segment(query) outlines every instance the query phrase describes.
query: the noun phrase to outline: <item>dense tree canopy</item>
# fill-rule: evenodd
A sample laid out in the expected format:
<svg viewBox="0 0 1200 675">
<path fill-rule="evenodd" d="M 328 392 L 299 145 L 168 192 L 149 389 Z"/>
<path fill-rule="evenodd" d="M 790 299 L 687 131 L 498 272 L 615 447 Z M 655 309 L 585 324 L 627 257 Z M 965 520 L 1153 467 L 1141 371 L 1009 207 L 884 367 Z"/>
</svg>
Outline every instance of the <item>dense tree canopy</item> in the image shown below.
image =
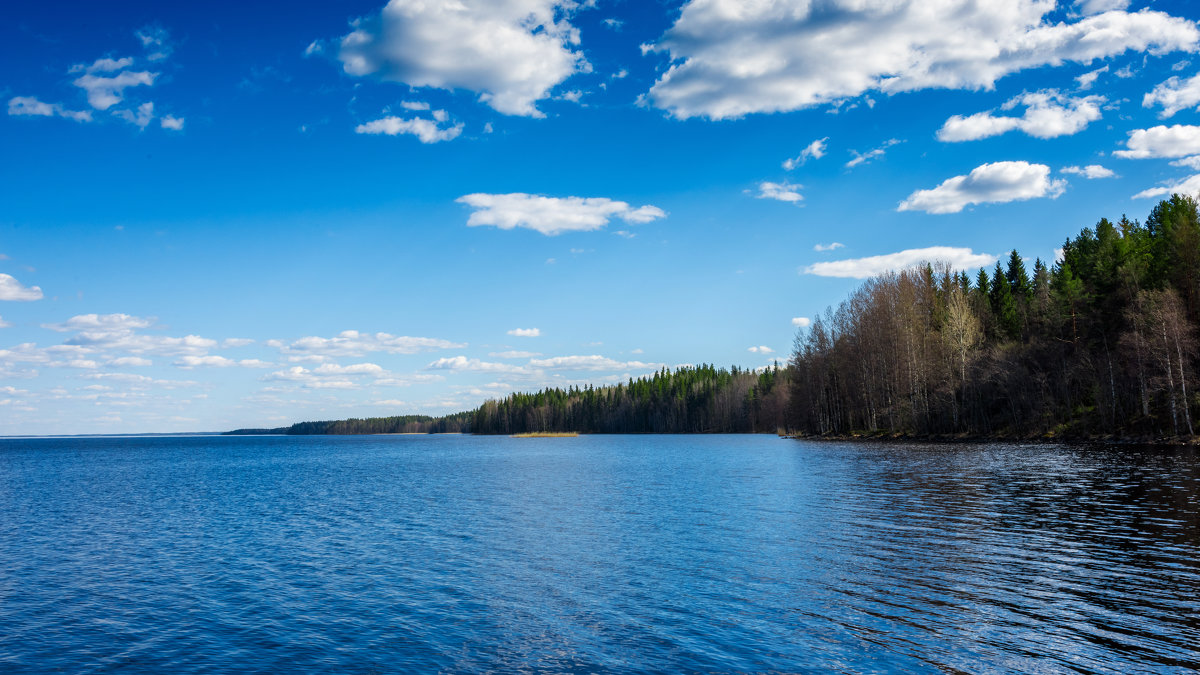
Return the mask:
<svg viewBox="0 0 1200 675">
<path fill-rule="evenodd" d="M 872 279 L 798 338 L 790 368 L 792 393 L 788 424 L 803 432 L 821 434 L 868 432 L 1026 436 L 1049 434 L 1068 435 L 1177 436 L 1193 434 L 1195 335 L 1200 313 L 1200 223 L 1195 199 L 1177 195 L 1155 206 L 1145 224 L 1123 218 L 1115 224 L 1105 219 L 1064 243 L 1059 261 L 1050 269 L 1038 259 L 1031 279 L 1024 260 L 1015 250 L 989 274 L 983 269 L 974 277 L 929 265 Z"/>
</svg>

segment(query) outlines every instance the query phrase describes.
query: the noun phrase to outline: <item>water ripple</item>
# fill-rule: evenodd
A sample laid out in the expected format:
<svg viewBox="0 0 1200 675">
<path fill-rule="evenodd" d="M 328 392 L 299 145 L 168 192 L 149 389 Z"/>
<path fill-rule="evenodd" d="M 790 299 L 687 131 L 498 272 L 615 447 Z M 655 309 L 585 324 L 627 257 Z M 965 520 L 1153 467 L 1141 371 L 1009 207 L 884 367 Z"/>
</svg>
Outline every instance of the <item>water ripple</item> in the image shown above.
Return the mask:
<svg viewBox="0 0 1200 675">
<path fill-rule="evenodd" d="M 1170 673 L 1200 670 L 1200 460 L 1192 450 L 1010 445 L 929 445 L 813 444 L 750 436 L 539 439 L 398 436 L 394 437 L 0 440 L 0 672 L 423 672 Z"/>
</svg>

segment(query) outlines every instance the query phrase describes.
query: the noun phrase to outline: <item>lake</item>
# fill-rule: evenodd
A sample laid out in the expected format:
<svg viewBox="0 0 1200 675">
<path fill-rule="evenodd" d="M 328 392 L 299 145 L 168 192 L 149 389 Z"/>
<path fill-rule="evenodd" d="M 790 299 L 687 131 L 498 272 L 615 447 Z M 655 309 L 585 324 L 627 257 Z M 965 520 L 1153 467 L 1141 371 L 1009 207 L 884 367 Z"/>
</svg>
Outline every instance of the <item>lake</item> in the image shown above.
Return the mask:
<svg viewBox="0 0 1200 675">
<path fill-rule="evenodd" d="M 1189 672 L 1200 668 L 1200 456 L 1192 449 L 996 444 L 937 445 L 807 442 L 764 436 L 591 436 L 541 439 L 459 436 L 0 439 L 0 671 L 9 672 L 569 672 L 882 672 L 1059 673 Z"/>
</svg>

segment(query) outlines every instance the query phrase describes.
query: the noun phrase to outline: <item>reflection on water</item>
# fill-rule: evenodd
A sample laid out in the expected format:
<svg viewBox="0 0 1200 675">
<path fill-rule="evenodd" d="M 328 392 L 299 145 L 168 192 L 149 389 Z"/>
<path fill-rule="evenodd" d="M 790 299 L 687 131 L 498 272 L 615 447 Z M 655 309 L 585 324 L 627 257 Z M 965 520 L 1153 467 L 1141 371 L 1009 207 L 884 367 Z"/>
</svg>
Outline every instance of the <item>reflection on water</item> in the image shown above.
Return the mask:
<svg viewBox="0 0 1200 675">
<path fill-rule="evenodd" d="M 1007 672 L 1183 672 L 1200 668 L 1200 459 L 1192 449 L 992 445 L 817 444 L 751 436 L 625 436 L 537 439 L 402 436 L 394 437 L 0 440 L 0 671 L 261 672 L 299 669 L 368 672 L 528 670 L 568 671 Z"/>
</svg>

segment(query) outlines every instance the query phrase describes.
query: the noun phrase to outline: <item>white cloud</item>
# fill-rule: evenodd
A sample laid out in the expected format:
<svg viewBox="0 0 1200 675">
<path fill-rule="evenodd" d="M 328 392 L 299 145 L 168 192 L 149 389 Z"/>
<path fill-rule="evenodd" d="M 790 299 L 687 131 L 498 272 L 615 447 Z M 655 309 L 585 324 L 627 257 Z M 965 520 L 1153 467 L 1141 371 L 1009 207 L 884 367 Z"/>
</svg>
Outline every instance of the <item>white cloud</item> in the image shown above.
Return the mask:
<svg viewBox="0 0 1200 675">
<path fill-rule="evenodd" d="M 146 102 L 138 106 L 136 114 L 130 110 L 125 109 L 113 111 L 113 115 L 139 127 L 144 129 L 154 117 L 153 110 L 154 106 L 153 102 Z"/>
<path fill-rule="evenodd" d="M 144 48 L 160 48 L 165 46 L 168 35 L 167 31 L 161 27 L 148 25 L 134 32 L 136 37 L 140 40 Z"/>
<path fill-rule="evenodd" d="M 464 89 L 479 93 L 480 100 L 503 114 L 542 117 L 534 103 L 547 97 L 551 89 L 575 73 L 591 70 L 582 53 L 571 48 L 579 42 L 578 32 L 566 19 L 573 2 L 554 0 L 460 0 L 456 2 L 426 2 L 422 0 L 391 0 L 380 13 L 351 22 L 353 31 L 342 38 L 338 55 L 346 73 L 355 76 L 372 76 L 417 87 L 430 87 L 448 90 Z"/>
<path fill-rule="evenodd" d="M 516 328 L 507 331 L 507 334 L 511 336 L 522 337 L 539 337 L 541 334 L 539 328 Z"/>
<path fill-rule="evenodd" d="M 747 349 L 749 352 L 754 353 L 767 354 L 774 353 L 774 350 L 769 347 L 765 346 L 753 346 Z"/>
<path fill-rule="evenodd" d="M 515 350 L 507 350 L 509 351 L 497 352 L 492 352 L 487 355 L 498 358 L 521 359 L 527 359 L 543 355 L 541 353 L 535 352 Z"/>
<path fill-rule="evenodd" d="M 9 100 L 8 111 L 9 116 L 59 116 L 81 122 L 92 122 L 92 114 L 88 111 L 74 111 L 65 109 L 61 104 L 52 104 L 43 102 L 33 97 L 15 97 Z"/>
<path fill-rule="evenodd" d="M 1160 114 L 1161 119 L 1170 117 L 1181 110 L 1197 107 L 1200 103 L 1200 74 L 1185 80 L 1176 77 L 1172 77 L 1157 86 L 1150 92 L 1144 95 L 1142 105 L 1147 108 L 1157 105 L 1163 108 Z"/>
<path fill-rule="evenodd" d="M 178 131 L 184 129 L 185 120 L 184 118 L 180 118 L 170 115 L 166 115 L 161 118 L 160 123 L 161 127 L 165 129 Z"/>
<path fill-rule="evenodd" d="M 428 111 L 432 108 L 429 103 L 421 101 L 401 101 L 400 106 L 405 109 L 412 111 Z"/>
<path fill-rule="evenodd" d="M 1129 159 L 1164 158 L 1174 158 L 1195 155 L 1200 155 L 1200 126 L 1183 125 L 1164 126 L 1160 125 L 1147 129 L 1137 129 L 1130 132 L 1126 144 L 1128 149 L 1112 152 L 1114 156 Z"/>
<path fill-rule="evenodd" d="M 105 58 L 99 58 L 90 65 L 78 64 L 71 67 L 68 72 L 72 73 L 83 72 L 89 73 L 102 72 L 113 72 L 125 69 L 133 64 L 133 57 L 124 57 L 119 59 Z"/>
<path fill-rule="evenodd" d="M 256 340 L 245 338 L 228 338 L 221 341 L 221 348 L 233 348 L 247 346 L 254 343 Z"/>
<path fill-rule="evenodd" d="M 452 140 L 460 135 L 464 127 L 462 123 L 449 127 L 440 127 L 437 122 L 422 118 L 404 119 L 394 116 L 390 116 L 359 125 L 355 129 L 355 133 L 377 135 L 382 134 L 393 136 L 400 134 L 406 134 L 416 136 L 422 143 L 429 144 Z"/>
<path fill-rule="evenodd" d="M 1141 199 L 1167 196 L 1173 194 L 1189 195 L 1194 197 L 1200 195 L 1200 173 L 1182 180 L 1173 182 L 1159 187 L 1144 190 L 1134 195 L 1131 199 Z"/>
<path fill-rule="evenodd" d="M 356 389 L 362 386 L 348 379 L 334 378 L 328 378 L 315 374 L 311 371 L 300 366 L 295 366 L 286 370 L 273 372 L 262 377 L 262 380 L 272 382 L 276 381 L 296 383 L 311 389 Z"/>
<path fill-rule="evenodd" d="M 1180 167 L 1184 167 L 1199 171 L 1200 171 L 1200 155 L 1197 155 L 1170 161 L 1170 165 Z"/>
<path fill-rule="evenodd" d="M 797 191 L 804 186 L 785 182 L 777 183 L 764 181 L 759 184 L 759 192 L 756 197 L 760 199 L 769 199 L 793 203 L 799 203 L 805 198 Z"/>
<path fill-rule="evenodd" d="M 1101 118 L 1100 106 L 1106 101 L 1103 96 L 1069 97 L 1053 89 L 1034 92 L 1027 92 L 1011 99 L 1001 106 L 1001 110 L 1011 110 L 1019 105 L 1026 108 L 1021 117 L 998 115 L 987 112 L 977 113 L 966 117 L 955 115 L 949 118 L 937 133 L 938 139 L 944 142 L 954 142 L 976 140 L 1018 130 L 1035 137 L 1045 139 L 1078 133 L 1091 122 Z"/>
<path fill-rule="evenodd" d="M 5 328 L 10 327 L 13 325 L 11 323 L 6 321 L 1 317 L 0 318 L 0 328 Z"/>
<path fill-rule="evenodd" d="M 860 153 L 853 150 L 849 151 L 855 156 L 845 164 L 845 168 L 852 168 L 860 164 L 868 162 L 876 158 L 885 156 L 887 149 L 902 142 L 897 139 L 889 139 L 880 146 L 864 153 Z"/>
<path fill-rule="evenodd" d="M 96 109 L 105 110 L 122 101 L 125 89 L 132 87 L 153 85 L 158 73 L 143 71 L 139 72 L 125 71 L 114 76 L 108 77 L 89 74 L 82 76 L 74 81 L 75 86 L 82 88 L 86 91 L 89 104 Z"/>
<path fill-rule="evenodd" d="M 174 362 L 174 365 L 181 368 L 189 369 L 202 366 L 209 367 L 220 367 L 218 368 L 231 367 L 237 365 L 236 361 L 222 356 L 214 355 L 205 355 L 203 356 L 185 356 Z"/>
<path fill-rule="evenodd" d="M 846 247 L 845 245 L 839 242 L 833 242 L 829 244 L 818 244 L 814 245 L 813 250 L 817 252 L 826 252 Z"/>
<path fill-rule="evenodd" d="M 11 275 L 0 273 L 0 301 L 35 301 L 43 298 L 42 290 L 37 286 L 25 287 Z"/>
<path fill-rule="evenodd" d="M 379 364 L 370 363 L 360 363 L 344 366 L 331 363 L 327 363 L 319 366 L 312 371 L 321 375 L 369 375 L 382 376 L 387 372 Z"/>
<path fill-rule="evenodd" d="M 1078 85 L 1081 90 L 1087 90 L 1091 88 L 1100 75 L 1109 71 L 1109 66 L 1106 65 L 1098 69 L 1093 70 L 1078 76 L 1075 79 Z"/>
<path fill-rule="evenodd" d="M 797 157 L 785 160 L 782 165 L 785 170 L 791 170 L 806 163 L 808 159 L 819 159 L 825 155 L 827 146 L 828 137 L 815 140 L 803 149 Z"/>
<path fill-rule="evenodd" d="M 150 327 L 154 323 L 153 319 L 143 318 L 121 313 L 101 315 L 92 313 L 91 314 L 77 315 L 64 322 L 55 324 L 43 324 L 44 328 L 60 332 L 89 331 L 131 331 Z"/>
<path fill-rule="evenodd" d="M 997 260 L 996 256 L 974 253 L 972 249 L 941 246 L 911 249 L 894 253 L 854 259 L 816 263 L 803 269 L 804 273 L 818 276 L 863 279 L 891 271 L 901 270 L 925 263 L 946 262 L 955 270 L 962 270 L 993 265 Z"/>
<path fill-rule="evenodd" d="M 1100 165 L 1094 165 L 1081 166 L 1068 166 L 1061 169 L 1060 172 L 1066 174 L 1078 175 L 1083 176 L 1088 179 L 1094 179 L 1113 178 L 1118 176 L 1113 171 Z"/>
<path fill-rule="evenodd" d="M 476 209 L 468 218 L 467 226 L 492 225 L 504 230 L 520 227 L 534 230 L 548 236 L 574 231 L 591 231 L 603 228 L 614 216 L 632 224 L 646 223 L 667 216 L 663 210 L 655 206 L 648 205 L 635 208 L 625 202 L 602 198 L 565 197 L 559 198 L 521 193 L 501 194 L 476 193 L 463 196 L 455 200 Z"/>
<path fill-rule="evenodd" d="M 381 352 L 397 354 L 411 354 L 440 349 L 455 349 L 465 347 L 465 344 L 452 342 L 447 340 L 422 337 L 396 336 L 382 332 L 371 334 L 347 329 L 331 339 L 312 336 L 301 338 L 290 343 L 277 340 L 268 341 L 267 345 L 278 349 L 285 355 L 291 354 L 303 356 L 334 357 L 346 357 L 361 356 L 370 352 Z"/>
<path fill-rule="evenodd" d="M 106 365 L 113 367 L 145 367 L 152 366 L 153 362 L 149 359 L 138 357 L 118 357 L 108 361 Z"/>
<path fill-rule="evenodd" d="M 461 356 L 439 358 L 425 367 L 430 370 L 449 370 L 459 372 L 491 372 L 524 373 L 528 372 L 526 368 L 503 363 L 487 362 L 474 358 L 470 358 Z"/>
<path fill-rule="evenodd" d="M 1132 50 L 1159 54 L 1177 50 L 1195 51 L 1200 35 L 1194 22 L 1155 11 L 1110 12 L 1071 22 L 1062 19 L 1054 2 L 1046 0 L 908 0 L 782 0 L 750 3 L 739 0 L 693 0 L 684 6 L 677 21 L 649 51 L 668 52 L 673 63 L 647 94 L 647 101 L 679 118 L 698 116 L 722 119 L 760 112 L 781 112 L 845 100 L 875 90 L 890 94 L 929 88 L 991 89 L 999 78 L 1021 70 L 1070 62 L 1085 64 Z"/>
<path fill-rule="evenodd" d="M 935 188 L 915 191 L 899 205 L 897 211 L 922 211 L 934 214 L 958 213 L 965 207 L 973 204 L 1000 203 L 1025 200 L 1042 197 L 1056 198 L 1065 190 L 1066 180 L 1050 180 L 1050 167 L 1040 164 L 1033 164 L 1023 161 L 1005 161 L 980 165 L 964 176 L 956 176 L 946 180 Z"/>
<path fill-rule="evenodd" d="M 811 319 L 807 317 L 794 317 L 791 321 L 793 326 L 801 329 L 809 327 L 811 324 Z"/>
<path fill-rule="evenodd" d="M 555 370 L 570 370 L 609 371 L 630 369 L 637 370 L 647 369 L 659 367 L 663 364 L 647 363 L 636 361 L 622 362 L 598 355 L 574 355 L 537 359 L 532 359 L 528 364 L 533 367 Z"/>
</svg>

